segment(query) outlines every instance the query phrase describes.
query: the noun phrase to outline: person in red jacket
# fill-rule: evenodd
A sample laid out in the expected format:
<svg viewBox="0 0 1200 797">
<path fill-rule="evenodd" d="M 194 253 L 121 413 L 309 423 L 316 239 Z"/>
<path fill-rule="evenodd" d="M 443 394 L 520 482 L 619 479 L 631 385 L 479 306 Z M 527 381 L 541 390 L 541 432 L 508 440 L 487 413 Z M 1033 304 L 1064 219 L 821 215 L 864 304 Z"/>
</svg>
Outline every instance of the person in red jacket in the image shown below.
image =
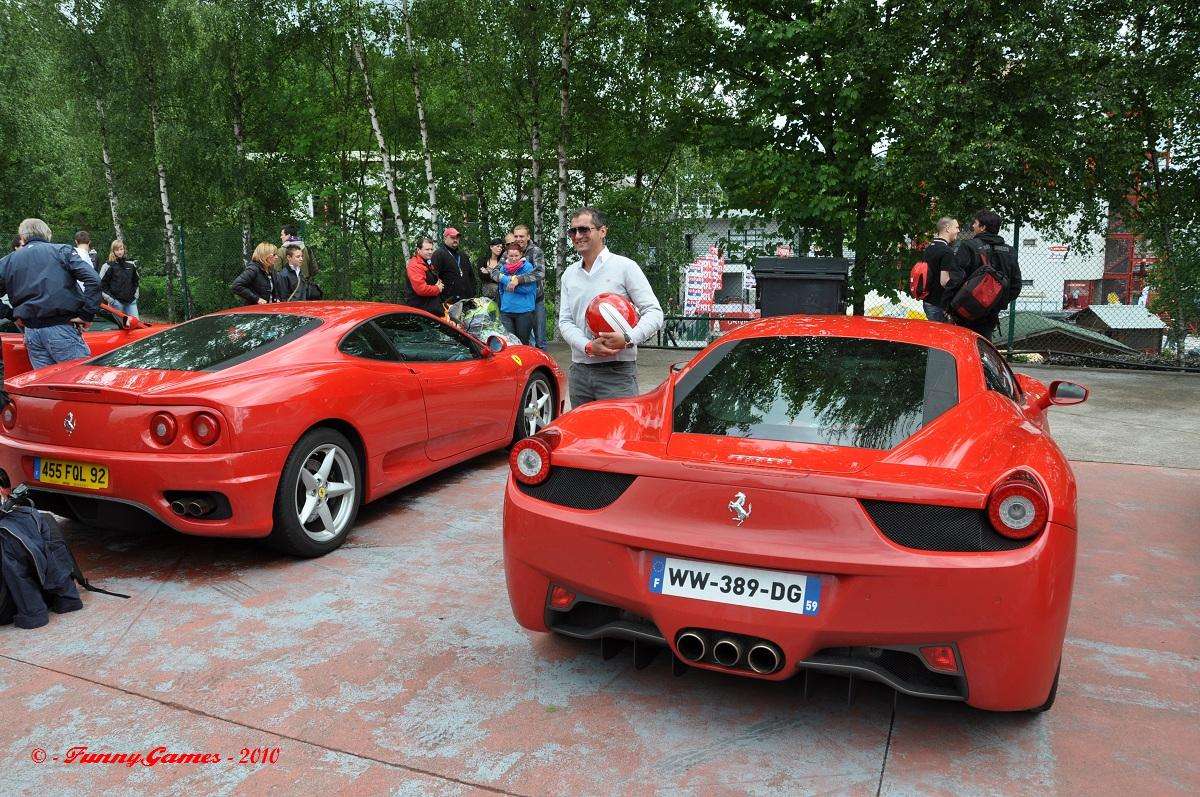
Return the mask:
<svg viewBox="0 0 1200 797">
<path fill-rule="evenodd" d="M 408 305 L 424 310 L 436 316 L 442 316 L 444 312 L 442 305 L 442 295 L 444 285 L 431 261 L 435 245 L 430 237 L 421 237 L 417 250 L 407 263 L 406 270 L 409 287 Z"/>
</svg>

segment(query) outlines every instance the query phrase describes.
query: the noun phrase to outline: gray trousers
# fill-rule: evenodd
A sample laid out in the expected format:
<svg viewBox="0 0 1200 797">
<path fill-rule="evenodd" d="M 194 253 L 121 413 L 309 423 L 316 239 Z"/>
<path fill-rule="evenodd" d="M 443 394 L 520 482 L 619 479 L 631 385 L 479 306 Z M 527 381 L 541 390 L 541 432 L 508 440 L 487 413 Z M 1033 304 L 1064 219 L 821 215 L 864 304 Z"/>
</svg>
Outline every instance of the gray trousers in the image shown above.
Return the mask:
<svg viewBox="0 0 1200 797">
<path fill-rule="evenodd" d="M 926 301 L 922 303 L 924 311 L 928 320 L 947 323 L 953 323 L 945 309 L 938 305 Z"/>
<path fill-rule="evenodd" d="M 601 399 L 630 397 L 638 395 L 640 391 L 637 380 L 637 366 L 635 361 L 618 361 L 598 364 L 572 363 L 569 370 L 568 387 L 572 409 L 586 403 Z"/>
</svg>

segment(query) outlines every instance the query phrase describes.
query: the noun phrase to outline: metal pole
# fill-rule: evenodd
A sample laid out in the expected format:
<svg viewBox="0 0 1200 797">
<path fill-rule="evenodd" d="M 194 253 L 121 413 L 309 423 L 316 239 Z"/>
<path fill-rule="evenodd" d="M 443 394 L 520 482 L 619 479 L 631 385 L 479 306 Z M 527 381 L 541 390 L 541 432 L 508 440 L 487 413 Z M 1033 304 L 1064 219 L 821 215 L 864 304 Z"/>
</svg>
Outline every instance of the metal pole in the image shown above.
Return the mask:
<svg viewBox="0 0 1200 797">
<path fill-rule="evenodd" d="M 1010 361 L 1013 355 L 1013 348 L 1015 333 L 1016 297 L 1010 301 L 1009 314 L 1009 318 L 1007 338 L 1007 356 Z M 1014 221 L 1014 230 L 1013 249 L 1014 257 L 1019 265 L 1020 242 L 1021 228 L 1021 220 L 1018 216 Z"/>
</svg>

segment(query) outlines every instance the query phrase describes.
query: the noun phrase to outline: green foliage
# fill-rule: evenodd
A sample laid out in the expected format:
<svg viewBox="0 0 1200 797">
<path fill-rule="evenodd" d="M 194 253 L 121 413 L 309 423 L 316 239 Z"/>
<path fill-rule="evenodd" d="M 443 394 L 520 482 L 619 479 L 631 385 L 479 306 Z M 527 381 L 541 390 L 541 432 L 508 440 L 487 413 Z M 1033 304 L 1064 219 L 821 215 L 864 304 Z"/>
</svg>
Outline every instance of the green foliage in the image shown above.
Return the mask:
<svg viewBox="0 0 1200 797">
<path fill-rule="evenodd" d="M 1186 0 L 1043 0 L 1017 3 L 875 0 L 593 0 L 322 0 L 0 0 L 0 229 L 13 230 L 25 215 L 44 216 L 62 239 L 84 226 L 103 253 L 113 235 L 97 102 L 105 109 L 107 142 L 125 238 L 146 279 L 142 309 L 163 313 L 165 241 L 155 162 L 161 160 L 197 311 L 234 302 L 227 286 L 243 264 L 243 225 L 254 243 L 277 240 L 282 222 L 299 219 L 324 268 L 320 280 L 329 297 L 398 298 L 405 264 L 394 231 L 351 40 L 362 40 L 383 133 L 395 158 L 398 201 L 411 237 L 459 226 L 473 254 L 494 234 L 541 217 L 535 236 L 553 262 L 564 221 L 557 218 L 557 143 L 566 142 L 569 208 L 592 203 L 609 212 L 611 246 L 642 263 L 663 303 L 672 307 L 700 205 L 751 210 L 750 221 L 777 221 L 786 239 L 857 258 L 852 291 L 858 309 L 867 290 L 895 291 L 908 244 L 942 214 L 963 216 L 983 205 L 1050 230 L 1077 216 L 1094 229 L 1137 182 L 1144 200 L 1122 214 L 1151 241 L 1162 262 L 1154 275 L 1158 300 L 1182 328 L 1192 322 L 1198 279 L 1195 246 L 1197 25 Z M 430 218 L 412 74 L 418 70 L 438 197 L 438 218 Z M 564 18 L 570 21 L 569 114 L 560 120 L 560 56 Z M 534 213 L 532 133 L 540 129 L 540 205 Z M 1144 152 L 1171 149 L 1171 163 L 1148 171 Z M 151 88 L 159 103 L 157 143 L 149 127 Z M 413 45 L 405 44 L 402 10 L 409 10 Z"/>
</svg>

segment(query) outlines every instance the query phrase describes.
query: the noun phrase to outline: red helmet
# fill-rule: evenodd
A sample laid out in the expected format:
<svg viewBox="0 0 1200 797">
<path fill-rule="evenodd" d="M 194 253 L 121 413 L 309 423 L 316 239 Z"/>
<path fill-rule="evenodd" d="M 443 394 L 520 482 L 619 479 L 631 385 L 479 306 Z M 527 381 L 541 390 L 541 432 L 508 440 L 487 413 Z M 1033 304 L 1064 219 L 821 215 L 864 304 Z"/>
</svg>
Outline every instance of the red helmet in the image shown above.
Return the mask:
<svg viewBox="0 0 1200 797">
<path fill-rule="evenodd" d="M 601 293 L 592 299 L 586 311 L 586 322 L 593 334 L 598 336 L 603 333 L 620 332 L 630 338 L 639 318 L 636 308 L 626 296 L 614 293 Z"/>
</svg>

